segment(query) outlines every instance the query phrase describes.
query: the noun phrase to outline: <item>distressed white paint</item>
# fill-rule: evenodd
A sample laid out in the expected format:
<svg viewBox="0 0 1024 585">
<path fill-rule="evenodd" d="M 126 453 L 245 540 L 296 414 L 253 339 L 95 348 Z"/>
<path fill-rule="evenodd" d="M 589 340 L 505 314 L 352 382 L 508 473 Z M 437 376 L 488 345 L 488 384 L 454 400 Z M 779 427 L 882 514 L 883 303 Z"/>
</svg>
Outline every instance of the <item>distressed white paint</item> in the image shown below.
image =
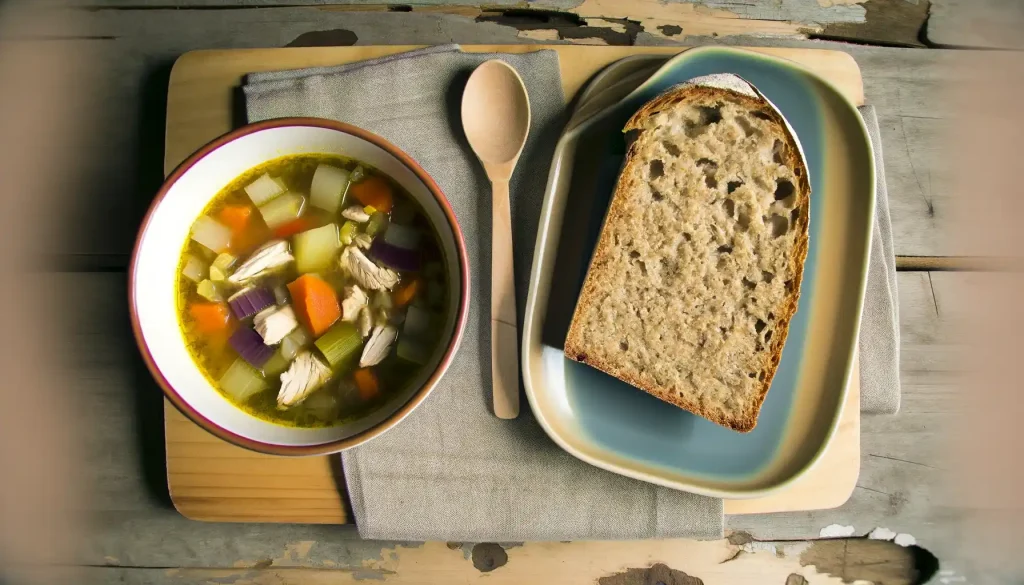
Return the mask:
<svg viewBox="0 0 1024 585">
<path fill-rule="evenodd" d="M 894 539 L 897 534 L 887 528 L 883 527 L 877 527 L 868 534 L 869 539 L 890 541 Z"/>
<path fill-rule="evenodd" d="M 894 542 L 901 546 L 907 547 L 916 545 L 916 538 L 912 535 L 904 533 L 901 533 L 896 535 Z"/>
<path fill-rule="evenodd" d="M 818 535 L 823 538 L 835 538 L 852 536 L 856 529 L 852 526 L 845 526 L 837 524 L 832 524 L 821 529 Z"/>
</svg>

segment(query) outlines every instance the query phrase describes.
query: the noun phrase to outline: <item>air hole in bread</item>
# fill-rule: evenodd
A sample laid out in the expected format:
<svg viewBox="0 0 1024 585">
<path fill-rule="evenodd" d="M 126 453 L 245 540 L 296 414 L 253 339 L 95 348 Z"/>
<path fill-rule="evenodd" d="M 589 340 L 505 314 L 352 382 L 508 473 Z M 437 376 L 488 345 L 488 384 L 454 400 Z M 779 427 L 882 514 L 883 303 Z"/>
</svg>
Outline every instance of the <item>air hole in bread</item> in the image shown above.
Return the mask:
<svg viewBox="0 0 1024 585">
<path fill-rule="evenodd" d="M 762 343 L 759 342 L 755 344 L 755 350 L 756 352 L 760 352 L 764 350 L 764 347 Z"/>
<path fill-rule="evenodd" d="M 769 312 L 767 317 L 770 321 L 775 319 L 774 313 L 770 312 Z"/>
<path fill-rule="evenodd" d="M 729 245 L 722 245 L 717 248 L 717 252 L 721 254 L 727 254 L 732 252 L 733 250 L 733 246 Z"/>
<path fill-rule="evenodd" d="M 786 280 L 784 284 L 785 290 L 788 292 L 792 292 L 794 285 L 793 281 L 791 280 Z"/>
<path fill-rule="evenodd" d="M 748 137 L 760 134 L 760 131 L 745 117 L 740 115 L 736 117 L 736 121 L 746 137 Z"/>
<path fill-rule="evenodd" d="M 653 201 L 658 202 L 664 200 L 664 195 L 659 191 L 655 189 L 652 189 L 652 197 Z"/>
<path fill-rule="evenodd" d="M 790 218 L 792 223 L 795 225 L 800 216 L 800 208 L 794 208 L 791 212 Z"/>
<path fill-rule="evenodd" d="M 629 347 L 629 345 L 627 341 L 626 340 L 622 340 L 619 342 L 619 346 L 620 350 L 624 351 L 628 351 Z"/>
<path fill-rule="evenodd" d="M 742 280 L 743 285 L 748 289 L 752 290 L 756 288 L 756 283 L 752 281 L 745 277 Z M 756 301 L 756 298 L 752 300 Z"/>
<path fill-rule="evenodd" d="M 649 274 L 648 273 L 645 262 L 641 260 L 638 260 L 637 263 L 640 269 L 643 276 L 645 277 Z"/>
<path fill-rule="evenodd" d="M 681 154 L 681 150 L 674 144 L 668 141 L 663 141 L 662 144 L 665 149 L 671 156 L 675 156 L 677 157 Z"/>
<path fill-rule="evenodd" d="M 639 258 L 640 257 L 640 253 L 639 252 L 635 250 L 631 250 L 629 253 L 630 258 L 635 260 Z"/>
<path fill-rule="evenodd" d="M 725 269 L 728 265 L 727 257 L 723 255 L 724 256 L 719 256 L 719 259 L 716 264 L 716 268 L 719 270 Z"/>
<path fill-rule="evenodd" d="M 753 117 L 768 121 L 771 121 L 772 119 L 771 115 L 764 111 L 755 110 L 750 112 Z"/>
<path fill-rule="evenodd" d="M 767 324 L 764 320 L 758 319 L 755 324 L 754 326 L 755 330 L 755 332 L 759 334 L 764 330 L 767 325 Z"/>
<path fill-rule="evenodd" d="M 709 188 L 713 189 L 717 188 L 718 184 L 717 178 L 715 175 L 718 169 L 718 163 L 708 158 L 701 158 L 696 161 L 696 166 L 702 170 L 705 175 L 705 183 Z"/>
<path fill-rule="evenodd" d="M 727 193 L 731 194 L 738 188 L 743 185 L 742 181 L 736 180 L 738 181 L 729 181 L 727 184 Z"/>
<path fill-rule="evenodd" d="M 785 147 L 784 143 L 780 140 L 776 139 L 773 144 L 772 151 L 772 160 L 776 163 L 781 165 L 785 163 Z"/>
<path fill-rule="evenodd" d="M 772 330 L 767 330 L 764 335 L 764 339 L 766 343 L 769 342 L 772 336 L 773 332 Z"/>
<path fill-rule="evenodd" d="M 744 212 L 740 212 L 737 219 L 738 225 L 741 231 L 746 231 L 750 224 L 750 215 Z"/>
<path fill-rule="evenodd" d="M 755 372 L 750 372 L 748 375 L 749 378 L 753 378 L 752 379 L 757 377 L 757 373 Z"/>
<path fill-rule="evenodd" d="M 692 241 L 692 236 L 691 234 L 687 232 L 683 232 L 683 238 L 688 242 Z"/>
<path fill-rule="evenodd" d="M 799 167 L 797 167 L 793 169 L 794 174 L 799 177 L 800 176 L 802 175 L 802 169 Z"/>
<path fill-rule="evenodd" d="M 771 214 L 770 220 L 766 221 L 766 226 L 770 226 L 772 235 L 772 237 L 777 238 L 786 234 L 789 230 L 789 218 L 775 214 Z"/>
<path fill-rule="evenodd" d="M 722 119 L 721 108 L 721 104 L 717 104 L 713 106 L 697 106 L 701 117 L 701 123 L 706 126 L 720 122 Z"/>
<path fill-rule="evenodd" d="M 576 356 L 577 357 L 577 361 L 584 362 L 586 361 L 587 355 L 583 353 L 581 353 Z"/>
<path fill-rule="evenodd" d="M 759 373 L 758 378 L 759 381 L 764 381 L 764 380 L 766 376 L 766 372 L 763 370 L 762 369 Z"/>
<path fill-rule="evenodd" d="M 650 161 L 649 170 L 649 178 L 653 180 L 658 178 L 664 176 L 664 162 L 658 159 Z"/>
<path fill-rule="evenodd" d="M 730 218 L 734 217 L 735 213 L 735 202 L 731 199 L 727 198 L 723 200 L 723 206 L 726 213 Z"/>
<path fill-rule="evenodd" d="M 795 187 L 792 182 L 786 179 L 778 179 L 776 182 L 776 187 L 774 195 L 775 201 L 782 201 L 794 195 L 795 193 Z"/>
</svg>

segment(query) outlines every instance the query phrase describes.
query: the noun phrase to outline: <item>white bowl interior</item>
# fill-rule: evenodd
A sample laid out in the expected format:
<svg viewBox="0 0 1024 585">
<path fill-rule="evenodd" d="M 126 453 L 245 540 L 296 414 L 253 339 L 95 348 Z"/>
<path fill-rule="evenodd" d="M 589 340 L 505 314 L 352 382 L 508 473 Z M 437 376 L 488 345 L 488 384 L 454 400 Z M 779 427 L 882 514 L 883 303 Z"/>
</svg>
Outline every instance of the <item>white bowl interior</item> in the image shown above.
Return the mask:
<svg viewBox="0 0 1024 585">
<path fill-rule="evenodd" d="M 390 416 L 410 399 L 438 367 L 448 343 L 439 344 L 430 360 L 414 380 L 371 415 L 352 423 L 327 428 L 307 429 L 283 426 L 257 418 L 235 407 L 213 387 L 201 372 L 186 348 L 177 311 L 175 293 L 178 262 L 192 225 L 215 195 L 245 171 L 275 158 L 296 154 L 323 153 L 345 156 L 370 164 L 393 178 L 419 202 L 438 233 L 447 268 L 450 304 L 441 339 L 450 340 L 455 333 L 461 279 L 456 242 L 447 217 L 427 186 L 399 159 L 371 142 L 338 130 L 309 126 L 287 126 L 256 131 L 224 144 L 199 160 L 173 184 L 151 215 L 137 253 L 134 278 L 135 286 L 134 302 L 142 335 L 156 366 L 170 385 L 187 404 L 216 425 L 230 432 L 255 441 L 283 446 L 309 446 L 340 440 L 367 430 Z"/>
</svg>

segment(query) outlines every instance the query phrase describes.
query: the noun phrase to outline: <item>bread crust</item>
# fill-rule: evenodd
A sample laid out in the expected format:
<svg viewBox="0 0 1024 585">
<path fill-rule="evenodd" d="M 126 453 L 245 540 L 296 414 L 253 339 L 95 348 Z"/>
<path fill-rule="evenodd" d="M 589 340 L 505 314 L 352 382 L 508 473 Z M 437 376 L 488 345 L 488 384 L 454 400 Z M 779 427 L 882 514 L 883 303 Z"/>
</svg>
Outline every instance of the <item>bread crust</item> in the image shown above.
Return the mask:
<svg viewBox="0 0 1024 585">
<path fill-rule="evenodd" d="M 791 321 L 797 309 L 809 240 L 809 204 L 810 188 L 808 172 L 798 139 L 778 110 L 751 85 L 756 97 L 725 88 L 686 84 L 671 89 L 646 104 L 633 115 L 624 128 L 624 132 L 638 131 L 640 135 L 631 144 L 599 237 L 573 316 L 565 344 L 565 355 L 570 359 L 587 364 L 643 390 L 656 397 L 733 430 L 747 432 L 755 428 L 760 410 L 778 368 Z M 728 418 L 638 376 L 636 372 L 590 355 L 580 316 L 582 308 L 594 302 L 598 284 L 601 279 L 600 268 L 616 246 L 609 234 L 609 226 L 621 221 L 625 214 L 628 194 L 637 187 L 637 165 L 642 164 L 639 150 L 643 139 L 644 123 L 653 116 L 682 102 L 705 99 L 730 100 L 751 109 L 766 113 L 785 138 L 784 163 L 794 170 L 798 205 L 801 212 L 792 224 L 797 233 L 790 260 L 792 286 L 775 321 L 775 333 L 761 361 L 765 373 L 752 408 L 734 417 Z"/>
</svg>

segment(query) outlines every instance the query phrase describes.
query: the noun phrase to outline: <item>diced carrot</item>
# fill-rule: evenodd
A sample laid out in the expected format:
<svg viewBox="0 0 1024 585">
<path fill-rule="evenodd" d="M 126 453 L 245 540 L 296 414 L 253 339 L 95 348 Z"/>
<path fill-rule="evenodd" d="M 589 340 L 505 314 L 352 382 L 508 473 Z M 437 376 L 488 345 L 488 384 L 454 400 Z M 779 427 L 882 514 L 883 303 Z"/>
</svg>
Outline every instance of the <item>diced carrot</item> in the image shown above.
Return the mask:
<svg viewBox="0 0 1024 585">
<path fill-rule="evenodd" d="M 278 238 L 287 238 L 295 234 L 311 229 L 315 226 L 312 221 L 304 217 L 299 217 L 274 229 L 273 232 L 274 236 Z"/>
<path fill-rule="evenodd" d="M 228 325 L 230 317 L 229 311 L 227 305 L 223 303 L 193 303 L 189 308 L 190 314 L 195 321 L 198 331 L 205 334 L 212 334 L 220 332 L 226 329 Z"/>
<path fill-rule="evenodd" d="M 379 392 L 379 384 L 376 376 L 371 368 L 362 368 L 356 370 L 353 375 L 360 397 L 364 400 L 369 400 L 375 397 Z"/>
<path fill-rule="evenodd" d="M 349 191 L 357 200 L 365 206 L 372 206 L 378 211 L 385 213 L 390 212 L 393 203 L 392 188 L 388 181 L 378 176 L 368 176 L 363 181 L 351 185 Z"/>
<path fill-rule="evenodd" d="M 406 284 L 393 292 L 392 297 L 393 303 L 398 307 L 403 307 L 410 303 L 418 292 L 421 285 L 421 280 L 417 278 L 411 280 Z"/>
<path fill-rule="evenodd" d="M 237 236 L 246 230 L 250 221 L 252 212 L 252 208 L 246 205 L 227 205 L 222 209 L 218 215 L 220 222 L 231 229 L 233 236 Z"/>
<path fill-rule="evenodd" d="M 336 293 L 330 284 L 313 274 L 304 274 L 287 285 L 293 304 L 295 312 L 300 321 L 315 338 L 324 334 L 342 316 Z"/>
</svg>

